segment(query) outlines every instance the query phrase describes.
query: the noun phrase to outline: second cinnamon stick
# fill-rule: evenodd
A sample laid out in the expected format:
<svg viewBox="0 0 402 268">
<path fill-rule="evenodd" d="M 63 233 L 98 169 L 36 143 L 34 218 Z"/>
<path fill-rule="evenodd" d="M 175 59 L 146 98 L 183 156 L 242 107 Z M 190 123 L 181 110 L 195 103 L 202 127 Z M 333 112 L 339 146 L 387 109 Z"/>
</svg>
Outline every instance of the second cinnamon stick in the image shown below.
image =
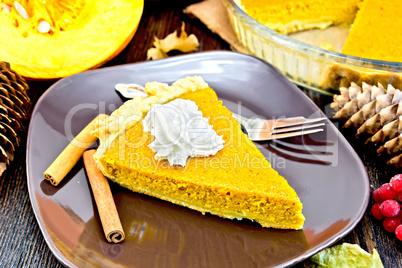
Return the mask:
<svg viewBox="0 0 402 268">
<path fill-rule="evenodd" d="M 83 157 L 85 167 L 87 174 L 92 190 L 93 195 L 97 206 L 99 215 L 106 238 L 108 242 L 118 243 L 123 241 L 125 238 L 125 234 L 121 224 L 120 220 L 115 204 L 110 188 L 108 181 L 101 172 L 97 166 L 95 161 L 93 157 L 95 150 L 91 150 L 84 152 Z"/>
</svg>

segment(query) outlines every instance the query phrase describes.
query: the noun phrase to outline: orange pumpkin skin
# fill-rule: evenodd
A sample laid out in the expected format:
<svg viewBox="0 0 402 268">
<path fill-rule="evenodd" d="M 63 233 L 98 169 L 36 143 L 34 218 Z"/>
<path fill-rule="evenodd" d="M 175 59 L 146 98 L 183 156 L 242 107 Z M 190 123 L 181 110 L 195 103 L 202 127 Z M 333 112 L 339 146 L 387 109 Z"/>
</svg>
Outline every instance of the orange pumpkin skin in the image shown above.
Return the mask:
<svg viewBox="0 0 402 268">
<path fill-rule="evenodd" d="M 41 80 L 57 79 L 97 67 L 110 60 L 123 50 L 131 40 L 137 29 L 142 13 L 144 4 L 144 0 L 25 0 L 19 2 L 26 12 L 28 19 L 24 18 L 24 14 L 15 5 L 13 0 L 3 0 L 0 9 L 0 40 L 13 40 L 3 44 L 0 53 L 0 59 L 9 62 L 15 71 L 28 79 Z M 41 32 L 42 28 L 37 26 L 44 21 L 49 24 L 50 28 L 49 32 Z M 4 5 L 9 6 L 8 10 L 4 10 Z"/>
</svg>

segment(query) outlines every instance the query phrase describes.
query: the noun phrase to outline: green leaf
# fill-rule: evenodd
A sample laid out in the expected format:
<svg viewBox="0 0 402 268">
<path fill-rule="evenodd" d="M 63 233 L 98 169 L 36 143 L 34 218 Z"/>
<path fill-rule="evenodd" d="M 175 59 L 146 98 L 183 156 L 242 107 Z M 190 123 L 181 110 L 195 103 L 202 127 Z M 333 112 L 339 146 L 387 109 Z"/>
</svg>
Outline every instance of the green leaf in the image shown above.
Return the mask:
<svg viewBox="0 0 402 268">
<path fill-rule="evenodd" d="M 355 244 L 343 243 L 342 245 L 338 245 L 330 248 L 325 249 L 314 255 L 310 259 L 304 263 L 305 268 L 330 268 L 334 267 L 351 268 L 361 267 L 368 268 L 383 268 L 383 265 L 377 251 L 373 248 L 373 254 L 370 254 L 365 251 L 359 246 Z"/>
</svg>

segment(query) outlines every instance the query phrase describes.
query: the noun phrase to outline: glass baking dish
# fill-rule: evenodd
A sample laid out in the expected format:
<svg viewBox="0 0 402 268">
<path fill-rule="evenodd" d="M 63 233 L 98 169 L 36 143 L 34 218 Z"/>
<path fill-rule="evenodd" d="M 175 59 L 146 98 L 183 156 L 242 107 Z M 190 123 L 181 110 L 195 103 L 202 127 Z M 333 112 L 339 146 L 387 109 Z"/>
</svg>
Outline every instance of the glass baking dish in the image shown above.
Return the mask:
<svg viewBox="0 0 402 268">
<path fill-rule="evenodd" d="M 260 23 L 248 15 L 232 0 L 223 0 L 224 4 L 227 8 L 229 17 L 234 30 L 240 42 L 247 50 L 249 54 L 253 55 L 265 60 L 275 66 L 293 82 L 298 85 L 328 95 L 339 92 L 339 87 L 343 86 L 348 87 L 352 81 L 358 84 L 365 82 L 372 84 L 382 83 L 385 87 L 388 83 L 398 88 L 402 88 L 402 63 L 367 59 L 347 55 L 334 51 L 321 48 L 317 41 L 330 36 L 340 39 L 346 38 L 348 29 L 341 29 L 337 26 L 330 27 L 327 31 L 327 37 L 325 37 L 325 30 L 312 30 L 307 32 L 303 38 L 306 36 L 312 37 L 309 43 L 294 39 L 301 37 L 297 35 L 293 37 L 280 34 Z M 338 43 L 338 51 L 343 47 L 342 41 L 340 46 Z M 342 32 L 338 38 L 334 33 Z"/>
</svg>

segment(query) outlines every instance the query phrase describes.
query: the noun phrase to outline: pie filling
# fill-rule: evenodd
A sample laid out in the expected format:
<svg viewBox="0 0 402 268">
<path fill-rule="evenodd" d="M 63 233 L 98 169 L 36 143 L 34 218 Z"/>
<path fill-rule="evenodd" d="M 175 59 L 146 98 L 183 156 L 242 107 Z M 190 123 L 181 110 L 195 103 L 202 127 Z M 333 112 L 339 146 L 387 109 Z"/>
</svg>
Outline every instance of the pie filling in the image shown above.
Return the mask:
<svg viewBox="0 0 402 268">
<path fill-rule="evenodd" d="M 281 229 L 301 229 L 304 219 L 293 212 L 303 208 L 297 205 L 297 200 L 293 201 L 285 198 L 278 200 L 277 196 L 271 200 L 269 196 L 262 196 L 258 195 L 230 192 L 224 189 L 213 189 L 177 180 L 171 177 L 156 177 L 156 175 L 135 173 L 123 167 L 117 168 L 110 164 L 101 162 L 103 169 L 110 179 L 124 187 L 136 192 L 148 195 L 204 213 L 208 212 L 212 214 L 226 218 L 240 220 L 244 218 L 258 222 L 264 227 L 271 227 Z"/>
</svg>

